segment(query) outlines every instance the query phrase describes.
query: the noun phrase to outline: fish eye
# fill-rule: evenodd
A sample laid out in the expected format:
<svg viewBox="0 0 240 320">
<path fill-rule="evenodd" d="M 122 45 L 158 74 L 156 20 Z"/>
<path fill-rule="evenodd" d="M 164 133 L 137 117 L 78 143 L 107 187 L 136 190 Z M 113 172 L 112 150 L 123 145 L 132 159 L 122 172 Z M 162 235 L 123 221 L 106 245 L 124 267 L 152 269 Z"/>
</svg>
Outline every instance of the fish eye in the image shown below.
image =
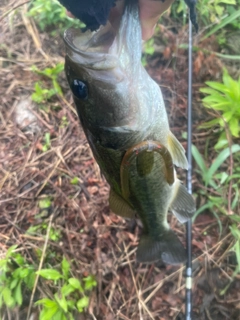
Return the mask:
<svg viewBox="0 0 240 320">
<path fill-rule="evenodd" d="M 76 79 L 74 79 L 71 86 L 72 91 L 75 96 L 80 99 L 84 100 L 88 98 L 88 89 L 87 85 L 83 81 Z"/>
</svg>

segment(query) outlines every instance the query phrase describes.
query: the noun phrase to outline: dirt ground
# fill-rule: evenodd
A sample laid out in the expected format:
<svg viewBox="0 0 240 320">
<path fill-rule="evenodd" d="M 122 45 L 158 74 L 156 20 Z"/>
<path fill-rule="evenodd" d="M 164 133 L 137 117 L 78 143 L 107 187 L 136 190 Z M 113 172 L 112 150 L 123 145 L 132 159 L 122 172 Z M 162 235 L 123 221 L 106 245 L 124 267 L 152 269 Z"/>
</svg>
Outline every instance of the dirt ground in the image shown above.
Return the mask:
<svg viewBox="0 0 240 320">
<path fill-rule="evenodd" d="M 11 21 L 6 17 L 0 21 L 0 73 L 0 209 L 0 257 L 4 257 L 6 251 L 12 244 L 18 244 L 19 252 L 23 253 L 32 263 L 36 263 L 35 249 L 44 245 L 45 238 L 41 235 L 30 235 L 26 233 L 28 228 L 43 222 L 49 223 L 62 234 L 58 242 L 48 241 L 48 250 L 54 250 L 60 256 L 64 255 L 73 262 L 74 276 L 95 274 L 98 286 L 91 294 L 89 307 L 85 315 L 76 315 L 76 319 L 134 320 L 141 319 L 157 319 L 161 320 L 176 319 L 184 319 L 185 303 L 185 266 L 166 266 L 160 262 L 150 265 L 136 263 L 135 254 L 141 229 L 138 223 L 122 219 L 111 212 L 108 205 L 108 194 L 109 188 L 93 158 L 88 144 L 79 123 L 71 96 L 63 72 L 59 81 L 64 93 L 63 97 L 59 96 L 47 104 L 48 110 L 33 106 L 30 97 L 33 91 L 34 83 L 39 80 L 39 75 L 31 71 L 32 64 L 42 69 L 64 61 L 64 46 L 61 37 L 52 37 L 46 33 L 39 33 L 33 20 L 25 16 L 23 9 Z M 229 248 L 233 246 L 233 240 L 229 232 L 227 219 L 222 218 L 223 232 L 219 237 L 218 223 L 212 214 L 206 211 L 199 216 L 193 226 L 193 319 L 233 319 L 240 319 L 240 278 L 238 274 L 223 296 L 219 292 L 229 284 L 234 264 Z M 147 69 L 151 76 L 160 84 L 164 97 L 172 131 L 186 148 L 186 140 L 181 137 L 186 130 L 187 110 L 187 50 L 177 49 L 179 43 L 187 43 L 187 27 L 180 27 L 177 34 L 170 19 L 169 27 L 160 26 L 160 31 L 156 36 L 156 52 L 148 61 Z M 206 139 L 210 141 L 208 151 L 210 164 L 214 156 L 213 146 L 217 139 L 213 130 L 201 131 L 197 128 L 201 123 L 212 118 L 206 112 L 201 103 L 198 89 L 209 79 L 220 80 L 222 63 L 217 57 L 200 51 L 194 54 L 193 144 L 204 154 Z M 204 187 L 194 163 L 193 178 L 193 192 L 198 208 L 205 202 L 199 190 Z M 29 297 L 25 296 L 24 309 L 5 313 L 4 319 L 26 319 L 26 313 L 29 303 Z M 169 220 L 171 227 L 185 244 L 185 228 L 170 214 Z M 39 206 L 39 200 L 50 196 L 52 200 L 51 207 L 44 211 Z M 213 37 L 201 45 L 205 48 L 217 49 L 217 43 Z M 50 133 L 51 147 L 43 153 L 45 133 Z M 36 292 L 36 297 L 49 290 L 39 282 Z M 24 119 L 23 110 L 30 110 L 32 118 Z M 79 183 L 75 185 L 69 182 L 75 177 L 79 177 Z M 180 180 L 185 181 L 185 172 L 179 171 Z M 32 312 L 37 317 L 37 309 L 33 307 Z M 199 35 L 193 40 L 198 43 Z M 63 116 L 66 122 L 63 126 Z"/>
</svg>

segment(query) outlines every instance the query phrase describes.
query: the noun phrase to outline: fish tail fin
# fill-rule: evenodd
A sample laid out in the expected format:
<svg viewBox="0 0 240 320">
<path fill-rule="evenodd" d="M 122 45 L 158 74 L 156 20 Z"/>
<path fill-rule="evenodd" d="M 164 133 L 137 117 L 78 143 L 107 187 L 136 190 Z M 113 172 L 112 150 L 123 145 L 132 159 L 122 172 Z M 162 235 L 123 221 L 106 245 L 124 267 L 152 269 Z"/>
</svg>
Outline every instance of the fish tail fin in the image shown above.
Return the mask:
<svg viewBox="0 0 240 320">
<path fill-rule="evenodd" d="M 159 236 L 157 240 L 152 238 L 150 235 L 143 235 L 140 240 L 137 252 L 137 260 L 140 262 L 153 262 L 161 259 L 164 263 L 174 265 L 180 264 L 185 262 L 187 258 L 186 251 L 182 244 L 176 235 L 173 231 L 169 229 L 160 237 Z"/>
</svg>

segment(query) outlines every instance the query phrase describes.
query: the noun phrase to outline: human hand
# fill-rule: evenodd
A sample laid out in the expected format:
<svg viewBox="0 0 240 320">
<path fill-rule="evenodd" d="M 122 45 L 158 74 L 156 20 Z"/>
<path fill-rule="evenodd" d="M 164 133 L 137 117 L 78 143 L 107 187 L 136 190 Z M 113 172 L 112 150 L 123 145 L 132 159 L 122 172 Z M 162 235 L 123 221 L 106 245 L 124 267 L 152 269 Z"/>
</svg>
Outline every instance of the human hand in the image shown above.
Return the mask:
<svg viewBox="0 0 240 320">
<path fill-rule="evenodd" d="M 149 39 L 153 36 L 156 25 L 160 17 L 171 5 L 174 1 L 175 0 L 166 0 L 163 2 L 160 0 L 138 0 L 139 2 L 139 12 L 142 30 L 142 39 L 145 40 Z"/>
<path fill-rule="evenodd" d="M 170 6 L 175 0 L 165 0 L 164 2 L 161 0 L 139 0 L 139 12 L 142 30 L 142 36 L 143 40 L 147 40 L 153 36 L 156 24 L 160 17 Z M 125 0 L 117 0 L 115 6 L 111 10 L 108 18 L 111 23 L 116 30 L 118 29 L 122 14 L 123 14 Z M 68 10 L 68 14 L 71 18 L 73 16 Z M 64 1 L 59 1 L 62 2 L 64 5 Z M 109 3 L 112 0 L 108 0 Z"/>
<path fill-rule="evenodd" d="M 138 0 L 139 4 L 139 14 L 141 23 L 142 31 L 142 40 L 146 40 L 152 37 L 157 23 L 161 15 L 170 7 L 174 0 L 165 0 L 164 2 L 161 0 Z M 124 0 L 118 0 L 115 7 L 112 8 L 110 12 L 109 19 L 114 27 L 118 28 L 120 20 L 124 10 Z"/>
</svg>

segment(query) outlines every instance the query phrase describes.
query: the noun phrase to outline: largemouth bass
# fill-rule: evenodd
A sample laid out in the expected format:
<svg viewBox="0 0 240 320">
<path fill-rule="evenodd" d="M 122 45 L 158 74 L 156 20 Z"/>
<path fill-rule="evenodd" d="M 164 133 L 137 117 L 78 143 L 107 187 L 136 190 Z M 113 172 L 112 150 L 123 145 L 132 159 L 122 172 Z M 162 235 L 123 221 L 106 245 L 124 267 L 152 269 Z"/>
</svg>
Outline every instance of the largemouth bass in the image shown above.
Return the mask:
<svg viewBox="0 0 240 320">
<path fill-rule="evenodd" d="M 80 30 L 68 29 L 65 33 L 64 38 L 66 46 L 65 70 L 68 82 L 72 91 L 77 110 L 81 123 L 90 145 L 94 156 L 111 188 L 109 201 L 112 211 L 121 216 L 132 218 L 137 214 L 141 220 L 144 228 L 137 251 L 137 259 L 141 262 L 150 262 L 161 259 L 166 263 L 173 264 L 183 263 L 186 259 L 186 252 L 179 239 L 170 228 L 167 219 L 168 209 L 172 211 L 182 224 L 194 215 L 195 205 L 192 197 L 176 177 L 174 165 L 187 169 L 188 165 L 184 149 L 169 129 L 168 119 L 160 88 L 151 78 L 141 64 L 141 55 L 142 43 L 137 1 L 133 0 L 127 2 L 118 32 L 116 34 L 109 24 L 95 33 L 87 32 L 83 34 Z"/>
</svg>

